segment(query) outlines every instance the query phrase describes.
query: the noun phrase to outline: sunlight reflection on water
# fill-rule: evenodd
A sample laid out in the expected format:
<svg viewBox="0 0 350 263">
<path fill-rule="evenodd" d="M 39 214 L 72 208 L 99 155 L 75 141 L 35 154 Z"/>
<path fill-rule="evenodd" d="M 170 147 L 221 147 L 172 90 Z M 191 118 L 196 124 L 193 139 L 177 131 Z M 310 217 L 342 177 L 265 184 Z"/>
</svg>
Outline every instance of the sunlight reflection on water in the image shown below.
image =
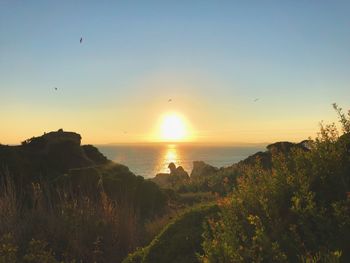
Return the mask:
<svg viewBox="0 0 350 263">
<path fill-rule="evenodd" d="M 177 167 L 179 164 L 179 152 L 176 145 L 174 144 L 168 144 L 165 150 L 158 160 L 158 166 L 160 169 L 158 170 L 162 173 L 168 173 L 169 171 L 168 166 L 170 163 L 174 163 Z"/>
<path fill-rule="evenodd" d="M 192 161 L 201 160 L 209 164 L 219 167 L 230 165 L 245 158 L 250 155 L 256 152 L 264 149 L 264 147 L 210 146 L 191 145 L 173 144 L 138 145 L 121 145 L 101 146 L 97 147 L 111 160 L 125 165 L 129 167 L 131 171 L 138 175 L 141 175 L 147 178 L 153 177 L 158 173 L 169 173 L 168 165 L 172 162 L 177 166 L 181 165 L 190 175 L 192 168 Z"/>
</svg>

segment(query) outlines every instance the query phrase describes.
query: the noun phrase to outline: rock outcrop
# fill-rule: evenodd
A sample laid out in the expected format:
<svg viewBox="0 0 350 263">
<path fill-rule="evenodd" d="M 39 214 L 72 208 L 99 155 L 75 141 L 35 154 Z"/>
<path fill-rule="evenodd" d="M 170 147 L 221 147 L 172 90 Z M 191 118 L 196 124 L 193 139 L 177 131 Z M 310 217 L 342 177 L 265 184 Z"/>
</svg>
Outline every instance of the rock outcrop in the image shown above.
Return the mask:
<svg viewBox="0 0 350 263">
<path fill-rule="evenodd" d="M 54 132 L 44 133 L 44 135 L 37 137 L 33 137 L 22 142 L 22 146 L 27 147 L 25 148 L 30 148 L 33 150 L 44 151 L 48 151 L 49 147 L 52 145 L 64 143 L 71 143 L 71 144 L 76 146 L 80 146 L 81 142 L 81 135 L 74 132 L 68 132 L 64 131 L 61 129 L 57 130 L 59 131 Z"/>
<path fill-rule="evenodd" d="M 111 162 L 94 147 L 90 145 L 85 146 L 81 146 L 81 138 L 80 134 L 72 132 L 66 132 L 61 129 L 55 132 L 44 133 L 43 136 L 33 137 L 22 142 L 22 144 L 17 146 L 6 146 L 0 145 L 0 168 L 5 167 L 14 176 L 20 177 L 24 180 L 44 178 L 52 179 L 62 174 L 66 173 L 71 169 L 91 167 Z"/>
<path fill-rule="evenodd" d="M 158 174 L 153 178 L 150 180 L 157 184 L 161 187 L 166 188 L 173 188 L 182 184 L 189 182 L 190 177 L 189 177 L 188 173 L 184 170 L 182 166 L 175 167 L 177 166 L 173 163 L 170 163 L 168 167 L 170 171 L 170 173 L 160 173 Z"/>
<path fill-rule="evenodd" d="M 193 168 L 191 174 L 191 180 L 195 180 L 200 179 L 204 177 L 210 176 L 218 171 L 218 168 L 215 167 L 205 163 L 206 162 L 200 161 L 194 161 L 193 164 Z"/>
</svg>

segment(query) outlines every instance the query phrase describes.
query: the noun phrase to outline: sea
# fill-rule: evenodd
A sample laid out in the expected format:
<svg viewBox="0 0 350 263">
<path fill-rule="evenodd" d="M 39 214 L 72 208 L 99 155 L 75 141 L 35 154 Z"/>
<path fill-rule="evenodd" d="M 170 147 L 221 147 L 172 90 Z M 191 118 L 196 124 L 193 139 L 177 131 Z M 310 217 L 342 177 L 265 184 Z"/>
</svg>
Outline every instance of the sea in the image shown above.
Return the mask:
<svg viewBox="0 0 350 263">
<path fill-rule="evenodd" d="M 176 144 L 159 144 L 133 145 L 100 145 L 96 147 L 109 159 L 115 162 L 128 166 L 131 171 L 136 175 L 140 175 L 146 178 L 151 178 L 160 173 L 169 173 L 168 165 L 172 162 L 177 166 L 181 166 L 190 174 L 193 167 L 193 161 L 202 161 L 218 168 L 229 166 L 240 161 L 257 152 L 265 149 L 266 145 L 230 146 L 218 146 L 212 145 L 208 146 L 198 145 Z"/>
</svg>

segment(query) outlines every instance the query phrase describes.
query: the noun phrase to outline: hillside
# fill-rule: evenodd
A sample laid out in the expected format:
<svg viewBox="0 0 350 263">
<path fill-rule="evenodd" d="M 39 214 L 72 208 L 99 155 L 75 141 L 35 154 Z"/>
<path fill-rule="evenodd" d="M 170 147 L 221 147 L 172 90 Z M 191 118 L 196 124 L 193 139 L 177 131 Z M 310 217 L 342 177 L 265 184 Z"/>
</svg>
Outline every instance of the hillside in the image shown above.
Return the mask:
<svg viewBox="0 0 350 263">
<path fill-rule="evenodd" d="M 216 205 L 208 205 L 206 206 L 200 206 L 185 212 L 184 214 L 178 217 L 172 222 L 171 222 L 164 228 L 160 234 L 156 236 L 148 246 L 137 251 L 124 260 L 123 263 L 146 263 L 161 262 L 174 263 L 178 262 L 185 263 L 193 263 L 198 262 L 197 254 L 202 254 L 203 252 L 201 245 L 203 241 L 202 234 L 204 230 L 205 223 L 207 220 L 216 216 L 219 210 Z"/>
<path fill-rule="evenodd" d="M 81 136 L 76 133 L 60 130 L 26 140 L 21 145 L 15 146 L 0 145 L 0 262 L 12 263 L 17 262 L 73 262 L 77 260 L 88 263 L 93 257 L 96 262 L 100 262 L 100 255 L 92 248 L 100 242 L 103 247 L 103 262 L 120 262 L 125 255 L 144 242 L 145 224 L 154 217 L 162 215 L 167 209 L 167 194 L 154 183 L 132 173 L 126 166 L 112 162 L 104 156 L 93 145 L 81 145 Z"/>
<path fill-rule="evenodd" d="M 67 172 L 71 169 L 78 168 L 82 168 L 108 164 L 110 161 L 104 156 L 92 145 L 81 145 L 81 136 L 76 133 L 59 130 L 55 132 L 50 132 L 38 137 L 33 137 L 22 142 L 22 145 L 14 146 L 10 146 L 0 145 L 0 165 L 9 171 L 13 176 L 17 177 L 21 176 L 23 180 L 39 179 L 40 178 L 52 179 Z"/>
<path fill-rule="evenodd" d="M 189 182 L 181 182 L 177 185 L 165 184 L 172 187 L 179 193 L 194 193 L 204 191 L 211 191 L 223 196 L 217 200 L 219 213 L 214 212 L 205 219 L 196 219 L 196 226 L 192 226 L 193 213 L 187 213 L 170 224 L 147 246 L 130 255 L 124 262 L 165 262 L 223 262 L 305 262 L 316 263 L 349 262 L 350 256 L 350 113 L 347 117 L 340 113 L 340 121 L 344 132 L 340 133 L 334 125 L 321 126 L 321 131 L 314 141 L 304 141 L 300 143 L 280 142 L 269 145 L 266 151 L 257 153 L 240 162 L 229 167 L 217 169 L 202 162 L 196 162 Z M 192 250 L 182 245 L 187 243 L 186 233 L 194 234 L 190 230 L 196 231 L 196 236 L 202 236 L 196 242 Z M 165 183 L 157 178 L 156 182 Z M 171 173 L 165 176 L 171 178 Z"/>
<path fill-rule="evenodd" d="M 0 198 L 0 248 L 0 261 L 13 263 L 18 262 L 114 262 L 136 263 L 147 262 L 338 262 L 347 262 L 349 258 L 350 215 L 350 125 L 345 126 L 343 135 L 334 134 L 335 126 L 322 127 L 320 135 L 313 141 L 303 141 L 299 143 L 279 142 L 267 146 L 266 151 L 257 153 L 236 164 L 227 167 L 217 168 L 197 160 L 190 175 L 179 166 L 169 164 L 170 174 L 161 174 L 150 180 L 134 175 L 126 166 L 114 163 L 101 154 L 93 145 L 81 145 L 81 138 L 79 134 L 60 130 L 29 139 L 18 146 L 0 146 L 1 179 Z M 41 261 L 43 257 L 48 261 Z"/>
</svg>

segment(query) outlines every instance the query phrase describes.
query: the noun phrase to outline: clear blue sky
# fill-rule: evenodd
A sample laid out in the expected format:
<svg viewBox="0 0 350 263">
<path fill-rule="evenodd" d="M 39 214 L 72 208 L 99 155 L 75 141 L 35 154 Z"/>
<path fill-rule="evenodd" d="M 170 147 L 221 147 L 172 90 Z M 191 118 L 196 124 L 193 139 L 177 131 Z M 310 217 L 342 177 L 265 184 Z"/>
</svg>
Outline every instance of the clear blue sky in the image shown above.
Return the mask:
<svg viewBox="0 0 350 263">
<path fill-rule="evenodd" d="M 1 120 L 0 143 L 17 143 L 26 138 L 60 128 L 81 132 L 86 142 L 97 143 L 146 141 L 157 128 L 159 116 L 165 112 L 174 111 L 184 116 L 190 124 L 196 140 L 205 142 L 226 141 L 262 142 L 280 140 L 299 140 L 315 133 L 319 120 L 334 121 L 335 115 L 330 104 L 336 102 L 345 109 L 350 109 L 350 1 L 30 1 L 0 0 L 0 90 L 1 94 L 0 115 Z M 172 104 L 166 101 L 172 97 Z M 79 43 L 81 35 L 84 41 Z"/>
</svg>

